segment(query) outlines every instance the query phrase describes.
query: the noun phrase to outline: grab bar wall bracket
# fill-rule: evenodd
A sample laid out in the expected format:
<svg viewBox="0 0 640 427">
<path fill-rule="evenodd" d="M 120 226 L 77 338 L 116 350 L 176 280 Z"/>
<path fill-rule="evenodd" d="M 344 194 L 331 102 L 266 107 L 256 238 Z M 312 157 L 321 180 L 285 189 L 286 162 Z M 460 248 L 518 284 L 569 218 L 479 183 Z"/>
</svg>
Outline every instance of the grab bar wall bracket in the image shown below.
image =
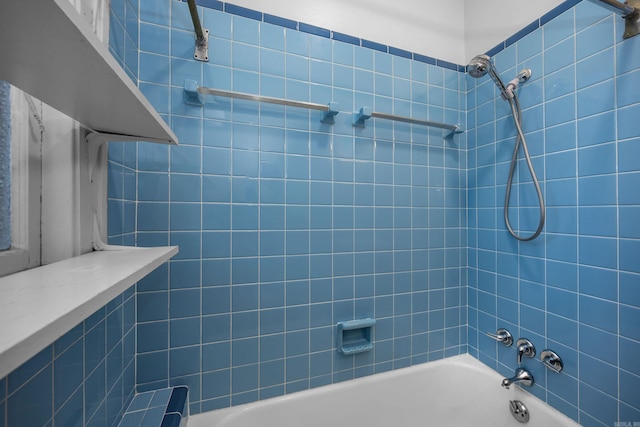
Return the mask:
<svg viewBox="0 0 640 427">
<path fill-rule="evenodd" d="M 203 95 L 198 92 L 198 83 L 194 80 L 185 80 L 184 86 L 183 99 L 186 104 L 198 106 L 204 106 L 204 99 Z"/>
<path fill-rule="evenodd" d="M 365 127 L 365 120 L 367 120 L 371 117 L 372 113 L 372 111 L 370 107 L 362 107 L 358 112 L 354 112 L 353 115 L 353 126 L 360 127 Z"/>
<path fill-rule="evenodd" d="M 590 0 L 591 2 L 599 5 L 614 13 L 618 14 L 625 19 L 625 31 L 622 38 L 626 39 L 640 34 L 640 0 L 627 0 L 623 3 L 616 0 Z"/>
<path fill-rule="evenodd" d="M 627 0 L 626 3 L 629 6 L 633 7 L 634 11 L 628 15 L 624 16 L 625 22 L 625 31 L 622 38 L 627 39 L 640 34 L 640 0 Z"/>
<path fill-rule="evenodd" d="M 321 120 L 322 123 L 327 124 L 332 124 L 336 123 L 334 118 L 339 112 L 339 104 L 336 102 L 330 102 L 328 105 L 328 110 L 323 112 L 323 116 Z"/>
</svg>

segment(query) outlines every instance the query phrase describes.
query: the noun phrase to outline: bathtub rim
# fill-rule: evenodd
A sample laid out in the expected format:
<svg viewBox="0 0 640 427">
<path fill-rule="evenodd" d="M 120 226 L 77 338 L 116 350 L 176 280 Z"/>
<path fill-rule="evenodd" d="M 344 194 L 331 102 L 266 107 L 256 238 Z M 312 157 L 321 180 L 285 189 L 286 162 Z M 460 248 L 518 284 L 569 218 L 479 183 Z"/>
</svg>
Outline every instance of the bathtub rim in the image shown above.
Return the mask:
<svg viewBox="0 0 640 427">
<path fill-rule="evenodd" d="M 380 382 L 393 377 L 411 375 L 416 372 L 431 370 L 443 365 L 450 366 L 463 366 L 476 372 L 480 371 L 484 375 L 494 377 L 497 388 L 503 378 L 497 371 L 469 354 L 465 353 L 428 362 L 353 379 L 325 385 L 292 393 L 220 409 L 203 412 L 190 416 L 187 423 L 187 427 L 215 427 L 229 418 L 239 417 L 243 412 L 285 402 L 309 398 L 326 393 L 327 389 L 358 387 L 369 383 Z M 518 399 L 533 399 L 547 410 L 554 414 L 561 420 L 565 420 L 568 426 L 581 426 L 577 422 L 549 404 L 523 388 L 514 385 L 514 393 Z"/>
</svg>

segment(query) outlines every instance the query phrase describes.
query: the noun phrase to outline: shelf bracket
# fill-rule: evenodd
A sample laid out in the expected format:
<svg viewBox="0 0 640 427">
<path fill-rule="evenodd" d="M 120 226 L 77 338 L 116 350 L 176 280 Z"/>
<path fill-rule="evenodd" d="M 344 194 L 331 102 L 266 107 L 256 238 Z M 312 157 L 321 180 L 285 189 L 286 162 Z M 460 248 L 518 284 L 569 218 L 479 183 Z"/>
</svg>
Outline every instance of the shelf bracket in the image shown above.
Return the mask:
<svg viewBox="0 0 640 427">
<path fill-rule="evenodd" d="M 139 248 L 128 246 L 109 245 L 103 242 L 101 235 L 99 221 L 98 217 L 100 217 L 96 209 L 93 214 L 93 221 L 92 246 L 94 251 L 105 251 L 128 250 L 133 250 Z"/>
<path fill-rule="evenodd" d="M 166 144 L 170 144 L 168 140 L 145 137 L 119 134 L 98 132 L 96 131 L 91 131 L 86 135 L 85 139 L 90 148 L 89 177 L 90 182 L 93 182 L 94 178 L 93 176 L 95 168 L 100 159 L 102 146 L 108 142 L 149 142 Z"/>
<path fill-rule="evenodd" d="M 86 138 L 86 142 L 91 143 L 116 142 L 148 142 L 165 144 L 170 145 L 175 145 L 174 143 L 165 139 L 131 135 L 119 134 L 104 132 L 95 131 L 91 131 Z"/>
<path fill-rule="evenodd" d="M 107 142 L 133 142 L 144 141 L 167 144 L 168 141 L 161 139 L 155 139 L 146 137 L 89 131 L 84 138 L 88 146 L 88 174 L 89 186 L 94 195 L 92 203 L 93 222 L 92 231 L 92 246 L 95 251 L 114 250 L 120 249 L 119 247 L 105 244 L 102 236 L 106 236 L 106 230 L 107 218 L 106 199 L 107 201 L 105 173 L 106 175 L 106 150 Z"/>
</svg>

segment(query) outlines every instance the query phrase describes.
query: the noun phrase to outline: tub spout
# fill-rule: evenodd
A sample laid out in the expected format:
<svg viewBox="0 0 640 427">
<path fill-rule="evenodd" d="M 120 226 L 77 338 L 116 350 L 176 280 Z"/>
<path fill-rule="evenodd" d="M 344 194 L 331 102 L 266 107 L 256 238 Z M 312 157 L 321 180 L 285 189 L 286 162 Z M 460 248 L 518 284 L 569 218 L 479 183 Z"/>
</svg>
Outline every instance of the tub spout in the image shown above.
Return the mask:
<svg viewBox="0 0 640 427">
<path fill-rule="evenodd" d="M 530 372 L 522 368 L 518 368 L 515 372 L 515 376 L 511 378 L 507 378 L 503 379 L 502 383 L 502 387 L 509 389 L 509 386 L 515 383 L 521 384 L 528 387 L 534 384 L 534 380 Z"/>
</svg>

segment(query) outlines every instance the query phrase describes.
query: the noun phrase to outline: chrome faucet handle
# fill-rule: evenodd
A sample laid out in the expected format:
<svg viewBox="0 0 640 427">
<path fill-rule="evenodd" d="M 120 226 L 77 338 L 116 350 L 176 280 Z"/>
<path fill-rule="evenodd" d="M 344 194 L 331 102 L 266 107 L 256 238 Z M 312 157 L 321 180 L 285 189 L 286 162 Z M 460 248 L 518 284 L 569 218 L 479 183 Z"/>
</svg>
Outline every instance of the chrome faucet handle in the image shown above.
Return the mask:
<svg viewBox="0 0 640 427">
<path fill-rule="evenodd" d="M 530 358 L 532 358 L 535 356 L 536 352 L 535 346 L 526 338 L 519 338 L 516 343 L 517 347 L 517 362 L 519 367 L 523 356 Z"/>
<path fill-rule="evenodd" d="M 507 329 L 501 328 L 496 331 L 496 335 L 488 332 L 484 333 L 489 337 L 497 341 L 502 343 L 506 346 L 508 347 L 512 345 L 513 343 L 513 337 L 509 331 Z"/>
<path fill-rule="evenodd" d="M 556 372 L 556 373 L 560 373 L 563 368 L 563 364 L 561 359 L 553 350 L 546 349 L 541 352 L 540 357 L 543 364 L 548 368 Z"/>
</svg>

